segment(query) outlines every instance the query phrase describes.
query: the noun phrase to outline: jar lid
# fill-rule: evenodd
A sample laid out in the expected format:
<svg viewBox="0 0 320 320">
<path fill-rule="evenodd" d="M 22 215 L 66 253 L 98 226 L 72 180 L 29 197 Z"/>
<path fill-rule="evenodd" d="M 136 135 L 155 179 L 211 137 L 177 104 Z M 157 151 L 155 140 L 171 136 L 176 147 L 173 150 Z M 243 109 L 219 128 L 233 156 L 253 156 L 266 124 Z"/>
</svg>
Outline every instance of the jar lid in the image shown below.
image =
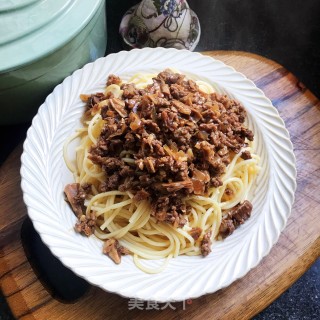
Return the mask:
<svg viewBox="0 0 320 320">
<path fill-rule="evenodd" d="M 105 0 L 92 0 L 88 1 L 78 0 L 0 0 L 0 72 L 12 70 L 34 61 L 53 52 L 67 43 L 81 31 L 90 21 Z"/>
</svg>

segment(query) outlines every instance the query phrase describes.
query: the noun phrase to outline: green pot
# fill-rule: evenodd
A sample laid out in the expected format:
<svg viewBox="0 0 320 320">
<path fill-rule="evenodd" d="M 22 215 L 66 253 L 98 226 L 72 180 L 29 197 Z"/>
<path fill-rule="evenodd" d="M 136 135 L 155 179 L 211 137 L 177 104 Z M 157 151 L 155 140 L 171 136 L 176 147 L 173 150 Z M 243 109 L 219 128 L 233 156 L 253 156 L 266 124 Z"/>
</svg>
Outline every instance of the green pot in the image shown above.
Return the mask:
<svg viewBox="0 0 320 320">
<path fill-rule="evenodd" d="M 4 0 L 0 4 L 0 125 L 8 124 L 21 123 L 32 119 L 39 107 L 53 88 L 74 71 L 87 63 L 95 60 L 105 54 L 107 36 L 106 27 L 105 0 L 48 0 L 44 1 L 36 0 Z"/>
</svg>

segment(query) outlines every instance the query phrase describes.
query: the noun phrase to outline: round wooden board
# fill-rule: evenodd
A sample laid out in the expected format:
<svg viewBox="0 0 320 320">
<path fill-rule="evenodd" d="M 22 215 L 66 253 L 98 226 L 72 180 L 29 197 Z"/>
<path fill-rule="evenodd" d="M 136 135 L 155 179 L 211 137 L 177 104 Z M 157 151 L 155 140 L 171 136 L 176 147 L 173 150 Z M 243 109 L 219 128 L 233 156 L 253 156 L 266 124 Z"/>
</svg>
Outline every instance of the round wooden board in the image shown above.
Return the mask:
<svg viewBox="0 0 320 320">
<path fill-rule="evenodd" d="M 318 215 L 320 211 L 320 107 L 319 100 L 311 93 L 290 73 L 280 65 L 260 56 L 242 52 L 216 51 L 205 53 L 234 67 L 256 83 L 272 101 L 284 120 L 291 136 L 297 161 L 298 183 L 294 204 L 290 218 L 276 245 L 257 267 L 250 271 L 246 276 L 224 289 L 191 301 L 176 303 L 166 306 L 162 304 L 154 305 L 146 303 L 131 305 L 135 302 L 92 286 L 88 293 L 73 304 L 65 304 L 51 297 L 34 273 L 26 257 L 21 243 L 20 234 L 21 225 L 26 215 L 26 209 L 23 203 L 20 185 L 20 164 L 21 146 L 15 150 L 2 167 L 0 174 L 0 272 L 1 288 L 15 317 L 19 319 L 55 320 L 64 319 L 151 319 L 210 319 L 247 319 L 260 312 L 296 281 L 319 256 L 320 250 L 320 227 Z"/>
</svg>

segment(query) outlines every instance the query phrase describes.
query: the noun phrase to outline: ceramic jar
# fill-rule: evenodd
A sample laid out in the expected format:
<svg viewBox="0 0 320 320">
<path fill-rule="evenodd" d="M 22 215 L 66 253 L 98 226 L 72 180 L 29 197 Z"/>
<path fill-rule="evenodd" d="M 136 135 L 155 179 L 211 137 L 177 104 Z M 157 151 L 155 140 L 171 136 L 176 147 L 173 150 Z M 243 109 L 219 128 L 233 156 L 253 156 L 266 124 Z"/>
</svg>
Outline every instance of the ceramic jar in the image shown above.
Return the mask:
<svg viewBox="0 0 320 320">
<path fill-rule="evenodd" d="M 201 32 L 200 25 L 197 15 L 190 9 L 186 0 L 144 0 L 127 11 L 122 20 L 120 27 L 120 32 L 126 45 L 136 48 L 151 47 L 161 47 L 194 50 L 199 40 Z"/>
</svg>

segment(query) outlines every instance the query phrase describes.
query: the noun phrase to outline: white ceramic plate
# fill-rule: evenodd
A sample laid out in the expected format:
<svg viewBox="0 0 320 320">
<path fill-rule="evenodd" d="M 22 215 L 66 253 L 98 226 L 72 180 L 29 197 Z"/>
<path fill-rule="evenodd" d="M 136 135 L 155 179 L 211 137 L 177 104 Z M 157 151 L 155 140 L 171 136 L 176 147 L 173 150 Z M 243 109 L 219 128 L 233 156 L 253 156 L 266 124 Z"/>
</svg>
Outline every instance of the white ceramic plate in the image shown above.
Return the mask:
<svg viewBox="0 0 320 320">
<path fill-rule="evenodd" d="M 291 210 L 296 186 L 296 176 L 295 161 L 289 135 L 277 111 L 271 103 L 255 85 L 241 74 L 221 62 L 197 53 L 160 48 L 156 49 L 149 48 L 113 54 L 89 64 L 66 79 L 50 94 L 34 119 L 28 133 L 24 146 L 21 171 L 24 200 L 28 208 L 28 213 L 43 241 L 60 260 L 77 274 L 94 284 L 104 289 L 121 295 L 145 300 L 168 301 L 178 301 L 189 298 L 195 298 L 227 286 L 256 266 L 269 251 L 278 238 L 285 225 Z M 63 197 L 64 186 L 73 181 L 72 176 L 65 165 L 62 154 L 62 145 L 80 124 L 79 120 L 85 107 L 79 98 L 80 93 L 92 93 L 103 90 L 107 76 L 112 72 L 125 78 L 139 71 L 151 73 L 161 71 L 168 67 L 172 67 L 191 77 L 208 81 L 214 85 L 217 90 L 237 99 L 244 105 L 248 113 L 248 125 L 255 132 L 256 152 L 260 155 L 262 169 L 252 199 L 254 209 L 251 218 L 229 237 L 214 246 L 211 254 L 207 258 L 182 256 L 171 260 L 166 270 L 159 274 L 152 275 L 143 273 L 134 264 L 131 256 L 124 257 L 120 265 L 116 265 L 107 257 L 102 254 L 102 242 L 93 237 L 87 238 L 75 233 L 73 229 L 76 219 Z M 149 261 L 148 266 L 157 266 L 160 261 Z"/>
</svg>

